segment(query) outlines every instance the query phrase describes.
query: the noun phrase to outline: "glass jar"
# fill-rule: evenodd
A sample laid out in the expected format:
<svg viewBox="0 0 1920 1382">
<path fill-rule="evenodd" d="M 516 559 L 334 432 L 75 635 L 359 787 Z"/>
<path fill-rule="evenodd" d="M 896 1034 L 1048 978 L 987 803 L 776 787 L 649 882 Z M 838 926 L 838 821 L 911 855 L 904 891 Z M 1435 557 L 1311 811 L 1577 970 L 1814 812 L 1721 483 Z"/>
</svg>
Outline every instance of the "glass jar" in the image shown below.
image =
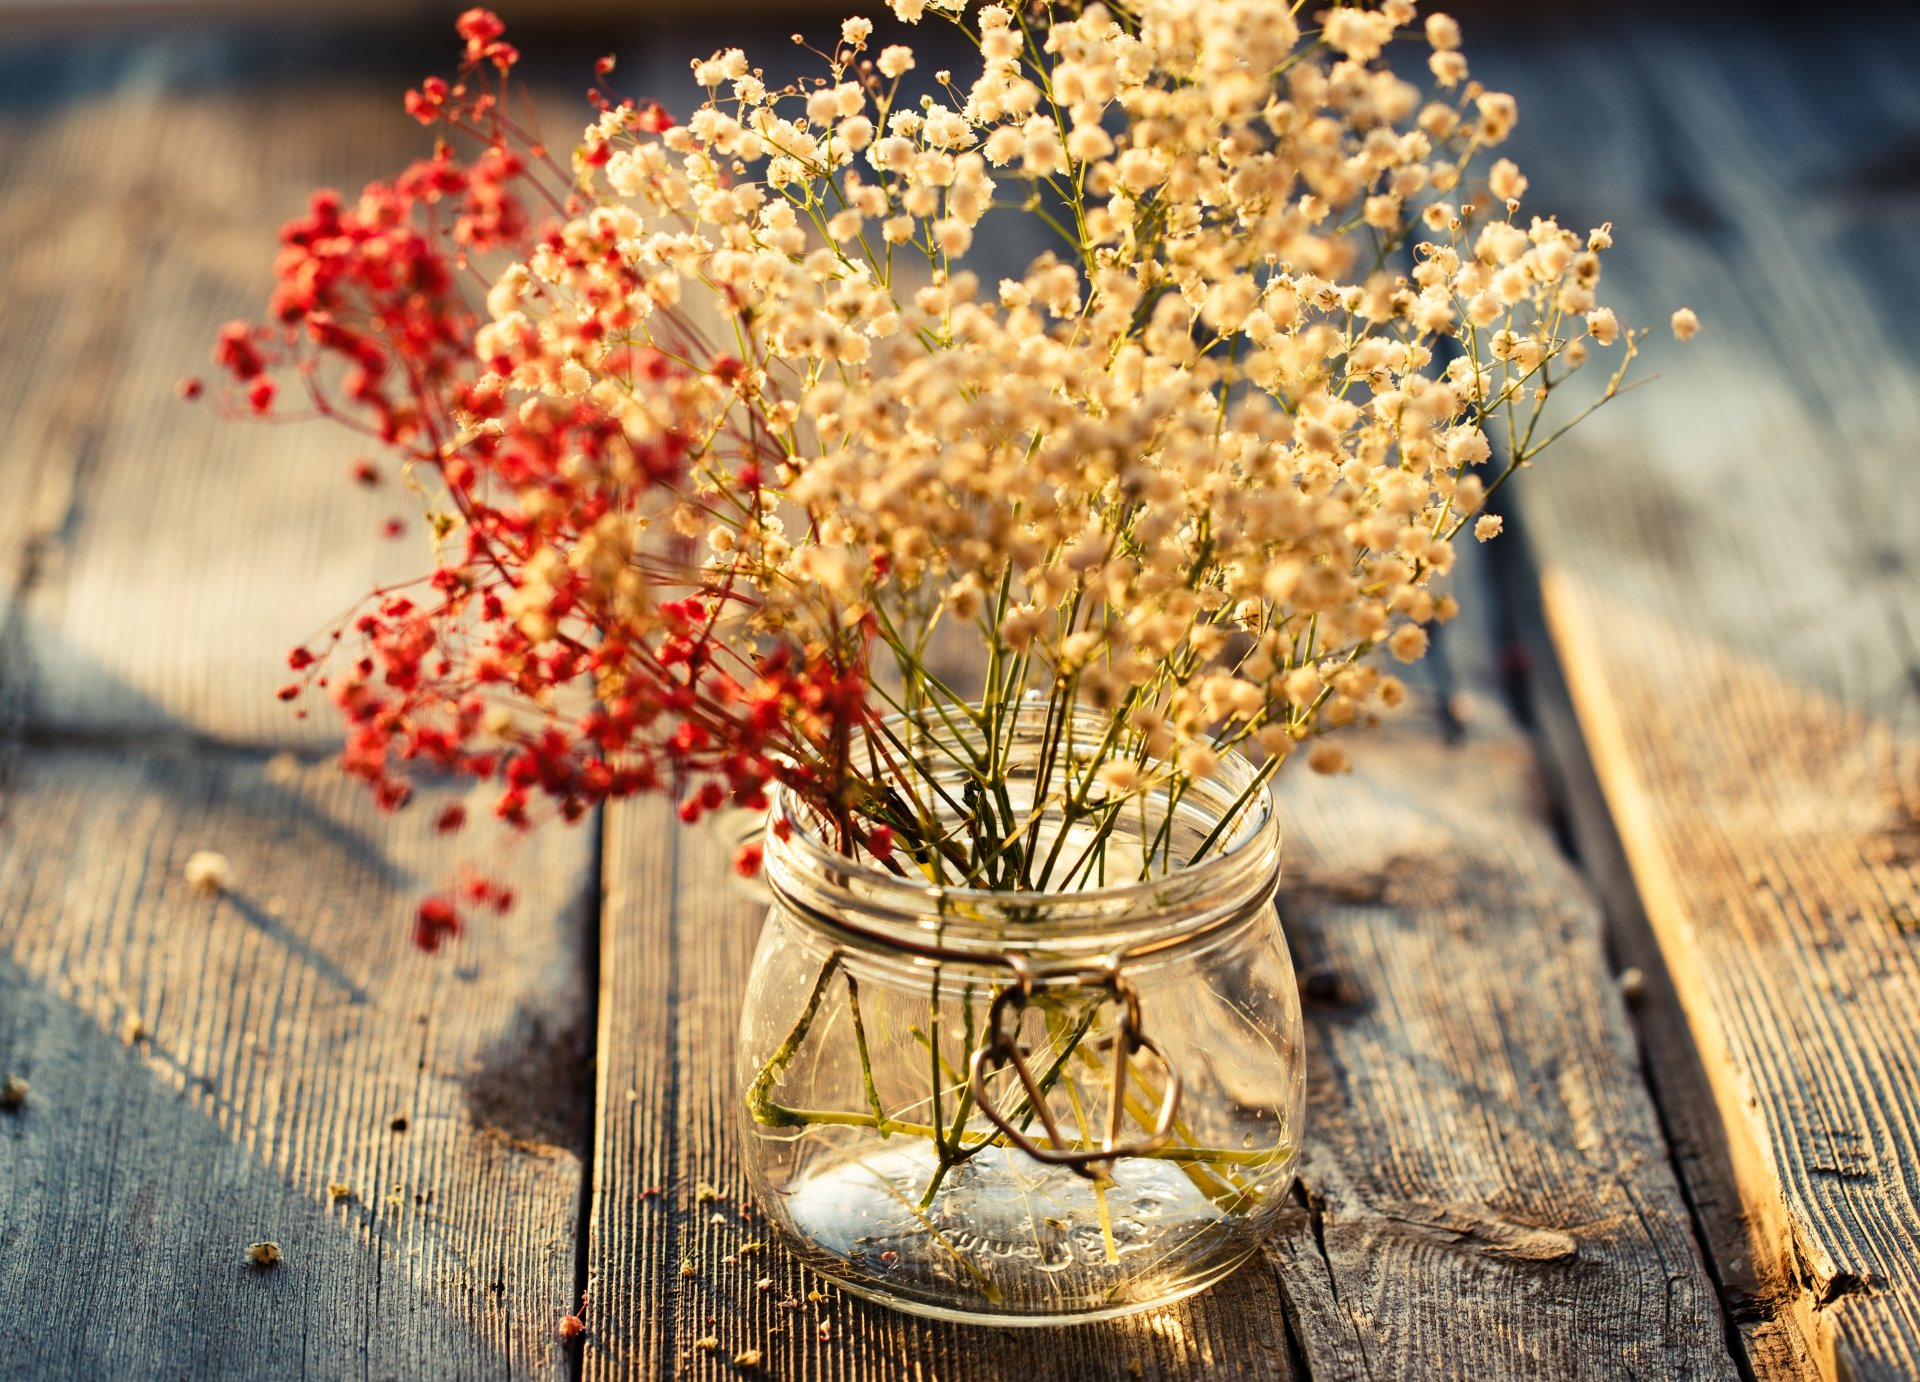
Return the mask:
<svg viewBox="0 0 1920 1382">
<path fill-rule="evenodd" d="M 1297 985 L 1273 906 L 1280 838 L 1270 796 L 1249 762 L 1235 754 L 1175 803 L 1150 797 L 1106 845 L 1119 858 L 1169 829 L 1177 857 L 1206 856 L 1149 881 L 1041 893 L 941 887 L 836 853 L 792 797 L 775 800 L 763 870 L 774 899 L 752 967 L 738 1041 L 748 1179 L 759 1203 L 808 1265 L 856 1293 L 914 1313 L 1004 1325 L 1089 1321 L 1143 1311 L 1208 1287 L 1255 1253 L 1284 1208 L 1297 1159 L 1305 1092 Z M 1015 802 L 1029 785 L 1042 734 L 1037 715 L 1013 733 L 1005 780 Z"/>
</svg>

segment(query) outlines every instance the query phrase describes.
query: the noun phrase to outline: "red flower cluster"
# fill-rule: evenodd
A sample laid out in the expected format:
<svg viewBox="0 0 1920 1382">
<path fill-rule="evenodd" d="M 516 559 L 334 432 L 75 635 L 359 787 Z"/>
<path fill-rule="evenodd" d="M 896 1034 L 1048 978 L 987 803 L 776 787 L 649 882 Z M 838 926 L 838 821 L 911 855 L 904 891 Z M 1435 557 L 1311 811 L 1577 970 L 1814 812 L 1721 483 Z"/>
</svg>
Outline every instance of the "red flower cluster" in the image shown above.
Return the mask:
<svg viewBox="0 0 1920 1382">
<path fill-rule="evenodd" d="M 444 511 L 431 513 L 440 565 L 417 585 L 380 591 L 330 634 L 338 655 L 295 649 L 284 700 L 324 687 L 349 726 L 342 762 L 389 809 L 406 804 L 418 769 L 496 782 L 495 814 L 518 827 L 533 823 L 541 802 L 572 821 L 609 799 L 657 789 L 677 793 L 688 822 L 730 803 L 760 809 L 775 779 L 830 803 L 852 729 L 866 713 L 866 670 L 841 653 L 772 642 L 757 652 L 715 635 L 722 613 L 742 613 L 747 598 L 666 553 L 644 550 L 644 522 L 683 492 L 695 417 L 637 435 L 593 401 L 523 406 L 511 396 L 513 343 L 488 340 L 472 295 L 485 291 L 482 259 L 523 259 L 538 249 L 568 264 L 617 261 L 614 247 L 535 227 L 533 207 L 573 212 L 568 175 L 506 118 L 501 88 L 517 56 L 492 13 L 472 9 L 457 22 L 467 48 L 458 80 L 430 79 L 406 97 L 410 114 L 480 145 L 464 160 L 446 142 L 390 182 L 371 183 L 354 202 L 325 190 L 282 233 L 269 326 L 228 325 L 213 354 L 253 413 L 272 411 L 277 377 L 298 380 L 316 413 L 350 424 L 442 482 Z M 649 348 L 621 345 L 607 351 L 599 368 L 655 395 L 672 417 L 689 371 Z M 431 952 L 462 930 L 456 902 L 438 895 L 420 903 L 413 938 Z M 614 106 L 639 130 L 667 127 L 657 107 Z M 509 894 L 468 881 L 464 901 L 504 907 Z M 610 298 L 580 319 L 620 329 L 621 305 Z M 466 811 L 451 807 L 435 824 L 458 830 Z M 352 477 L 373 485 L 380 473 L 362 460 Z M 721 360 L 707 372 L 722 378 L 740 362 Z"/>
</svg>

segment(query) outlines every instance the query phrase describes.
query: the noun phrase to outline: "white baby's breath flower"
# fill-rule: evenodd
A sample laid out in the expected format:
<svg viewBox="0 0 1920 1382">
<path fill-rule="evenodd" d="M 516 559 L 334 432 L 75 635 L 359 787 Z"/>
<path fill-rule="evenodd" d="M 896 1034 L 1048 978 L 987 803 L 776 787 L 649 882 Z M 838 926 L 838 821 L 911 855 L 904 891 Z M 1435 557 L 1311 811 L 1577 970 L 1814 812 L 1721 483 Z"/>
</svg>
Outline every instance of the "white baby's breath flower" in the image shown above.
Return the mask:
<svg viewBox="0 0 1920 1382">
<path fill-rule="evenodd" d="M 1427 652 L 1429 639 L 1426 630 L 1417 624 L 1404 624 L 1395 630 L 1388 641 L 1388 647 L 1395 658 L 1404 663 L 1416 661 Z"/>
<path fill-rule="evenodd" d="M 612 503 L 613 513 L 528 482 L 517 515 L 539 539 L 496 598 L 514 638 L 550 660 L 577 623 L 634 648 L 681 647 L 688 589 L 724 592 L 746 639 L 907 689 L 931 725 L 940 695 L 914 667 L 934 628 L 979 635 L 1020 691 L 1123 717 L 1124 741 L 1071 777 L 1104 799 L 1217 772 L 1222 741 L 1346 772 L 1346 751 L 1315 736 L 1405 702 L 1408 690 L 1376 664 L 1417 660 L 1457 605 L 1442 588 L 1459 540 L 1492 538 L 1488 428 L 1516 437 L 1513 467 L 1530 461 L 1528 416 L 1592 348 L 1639 344 L 1599 291 L 1609 226 L 1582 237 L 1521 208 L 1529 183 L 1517 163 L 1489 151 L 1516 128 L 1518 103 L 1467 82 L 1458 24 L 1444 14 L 1424 19 L 1431 80 L 1409 81 L 1384 55 L 1420 21 L 1411 0 L 1327 7 L 1321 41 L 1302 34 L 1289 6 L 1237 0 L 1136 0 L 1125 29 L 1098 7 L 1045 7 L 1019 24 L 1006 3 L 970 7 L 980 49 L 909 102 L 884 95 L 916 62 L 909 46 L 886 45 L 864 66 L 873 25 L 846 19 L 826 77 L 767 91 L 738 49 L 693 64 L 710 98 L 682 124 L 651 136 L 603 115 L 588 143 L 610 149 L 588 205 L 495 282 L 476 344 L 489 377 L 469 425 L 552 433 L 602 409 L 610 427 L 589 454 L 558 457 L 558 473 Z M 982 281 L 968 266 L 992 208 L 1046 208 L 1070 245 Z M 740 330 L 714 362 L 689 349 L 684 317 L 713 310 Z M 1374 239 L 1416 238 L 1410 265 L 1375 269 Z M 820 711 L 793 709 L 792 744 L 828 742 Z M 652 573 L 666 548 L 693 554 L 671 595 Z M 524 674 L 493 649 L 474 664 L 497 687 Z M 656 481 L 661 437 L 693 440 Z M 890 0 L 896 19 L 919 23 L 927 0 Z M 488 708 L 480 732 L 510 741 L 514 726 Z M 620 700 L 619 678 L 595 668 L 604 703 Z M 1699 325 L 1685 308 L 1670 323 L 1684 341 Z M 962 0 L 936 0 L 936 17 L 969 12 Z"/>
<path fill-rule="evenodd" d="M 1139 765 L 1131 759 L 1111 759 L 1095 771 L 1095 779 L 1109 796 L 1124 796 L 1134 791 L 1140 780 Z"/>
<path fill-rule="evenodd" d="M 1313 772 L 1324 775 L 1335 775 L 1351 771 L 1351 760 L 1346 750 L 1339 745 L 1324 741 L 1314 745 L 1308 755 L 1308 765 Z"/>
<path fill-rule="evenodd" d="M 1674 311 L 1671 317 L 1671 328 L 1675 338 L 1683 342 L 1693 339 L 1700 329 L 1700 323 L 1696 314 L 1692 309 L 1683 307 Z"/>
</svg>

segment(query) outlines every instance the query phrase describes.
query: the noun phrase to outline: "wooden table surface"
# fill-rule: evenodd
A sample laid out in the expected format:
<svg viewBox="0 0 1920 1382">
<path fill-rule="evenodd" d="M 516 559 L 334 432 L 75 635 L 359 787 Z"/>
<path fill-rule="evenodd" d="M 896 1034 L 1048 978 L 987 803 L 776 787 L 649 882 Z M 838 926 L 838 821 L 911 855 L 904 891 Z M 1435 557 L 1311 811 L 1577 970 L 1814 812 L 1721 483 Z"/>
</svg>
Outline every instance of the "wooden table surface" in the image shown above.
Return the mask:
<svg viewBox="0 0 1920 1382">
<path fill-rule="evenodd" d="M 1578 34 L 1543 28 L 1479 50 L 1476 71 L 1521 99 L 1517 158 L 1569 224 L 1614 220 L 1613 288 L 1628 317 L 1653 324 L 1684 302 L 1707 326 L 1685 353 L 1656 335 L 1658 383 L 1604 412 L 1521 484 L 1505 538 L 1463 576 L 1479 616 L 1448 628 L 1416 709 L 1360 745 L 1352 777 L 1287 781 L 1288 862 L 1280 903 L 1307 999 L 1311 1100 L 1297 1209 L 1267 1255 L 1206 1296 L 1135 1320 L 1068 1331 L 971 1331 L 891 1315 L 819 1285 L 762 1239 L 736 1159 L 731 1034 L 757 909 L 727 883 L 724 848 L 647 800 L 498 851 L 522 904 L 436 959 L 409 947 L 410 903 L 488 841 L 436 837 L 430 807 L 384 817 L 327 760 L 335 725 L 291 720 L 274 699 L 279 653 L 418 553 L 378 535 L 400 497 L 347 484 L 351 445 L 324 430 L 243 428 L 172 400 L 223 320 L 259 310 L 275 228 L 317 183 L 357 186 L 419 150 L 389 77 L 359 64 L 236 63 L 215 37 L 0 49 L 0 1071 L 31 1080 L 26 1105 L 0 1117 L 0 1377 L 723 1376 L 752 1347 L 766 1377 L 1784 1378 L 1920 1377 L 1920 339 L 1920 21 L 1894 13 L 1699 26 L 1583 11 Z M 190 889 L 184 862 L 206 848 L 233 861 L 225 896 Z M 248 1270 L 242 1250 L 260 1238 L 283 1245 L 278 1271 Z M 555 1324 L 586 1295 L 586 1337 L 563 1344 Z"/>
</svg>

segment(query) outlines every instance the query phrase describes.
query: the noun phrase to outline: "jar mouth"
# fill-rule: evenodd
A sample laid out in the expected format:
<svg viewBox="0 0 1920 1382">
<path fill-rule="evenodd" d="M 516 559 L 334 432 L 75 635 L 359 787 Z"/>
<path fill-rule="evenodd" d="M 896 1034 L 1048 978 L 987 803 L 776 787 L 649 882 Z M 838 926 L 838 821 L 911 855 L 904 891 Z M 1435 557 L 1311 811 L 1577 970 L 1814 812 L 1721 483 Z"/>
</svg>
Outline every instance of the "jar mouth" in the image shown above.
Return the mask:
<svg viewBox="0 0 1920 1382">
<path fill-rule="evenodd" d="M 1204 858 L 1143 879 L 1055 889 L 1016 890 L 934 882 L 903 856 L 906 875 L 842 853 L 827 842 L 820 813 L 785 786 L 775 786 L 769 822 L 787 822 L 785 837 L 770 828 L 763 857 L 767 881 L 780 900 L 851 943 L 896 944 L 906 952 L 951 951 L 951 958 L 1015 955 L 1084 957 L 1163 950 L 1251 916 L 1269 903 L 1279 875 L 1280 830 L 1271 790 L 1250 760 L 1230 752 L 1210 777 L 1194 782 L 1166 811 L 1178 815 L 1191 835 L 1208 837 L 1226 821 Z M 1027 706 L 1016 712 L 1015 738 L 1041 725 L 1045 707 Z M 1078 718 L 1090 727 L 1106 723 L 1082 711 Z"/>
</svg>

